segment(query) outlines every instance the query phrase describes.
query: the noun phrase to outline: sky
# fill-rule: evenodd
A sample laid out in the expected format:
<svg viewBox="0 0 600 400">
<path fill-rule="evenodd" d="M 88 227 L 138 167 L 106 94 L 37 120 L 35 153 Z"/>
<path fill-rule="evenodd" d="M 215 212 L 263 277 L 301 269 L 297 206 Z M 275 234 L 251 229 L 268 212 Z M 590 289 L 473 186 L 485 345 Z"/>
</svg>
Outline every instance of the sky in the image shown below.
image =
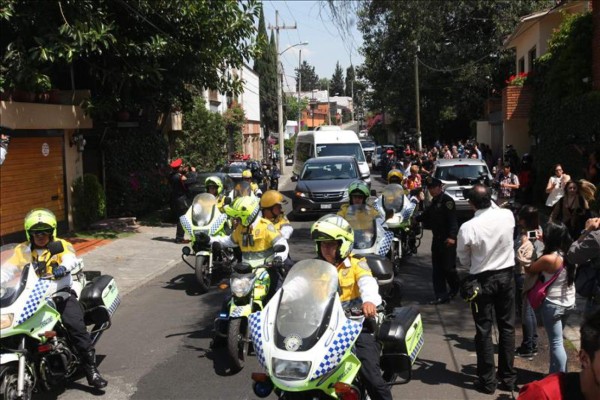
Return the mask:
<svg viewBox="0 0 600 400">
<path fill-rule="evenodd" d="M 320 1 L 296 0 L 283 1 L 273 0 L 263 0 L 263 9 L 268 33 L 270 37 L 269 24 L 275 25 L 276 16 L 275 10 L 279 10 L 279 26 L 297 26 L 297 29 L 281 29 L 279 37 L 280 52 L 295 44 L 308 41 L 308 45 L 290 48 L 281 55 L 281 60 L 284 70 L 283 91 L 295 91 L 295 70 L 298 66 L 300 48 L 302 61 L 306 60 L 311 65 L 315 67 L 315 71 L 319 78 L 332 78 L 337 60 L 345 73 L 347 68 L 352 64 L 356 66 L 364 63 L 364 58 L 359 53 L 359 49 L 362 44 L 362 35 L 354 26 L 351 37 L 342 38 L 335 25 L 330 19 L 326 10 L 322 10 Z"/>
</svg>

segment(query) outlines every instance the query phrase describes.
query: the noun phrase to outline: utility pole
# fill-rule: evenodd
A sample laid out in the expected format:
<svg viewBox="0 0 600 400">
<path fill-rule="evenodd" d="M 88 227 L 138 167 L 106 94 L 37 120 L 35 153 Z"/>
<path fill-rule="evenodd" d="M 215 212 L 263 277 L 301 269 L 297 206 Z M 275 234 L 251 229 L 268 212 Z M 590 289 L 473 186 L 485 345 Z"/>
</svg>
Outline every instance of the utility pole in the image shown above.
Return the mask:
<svg viewBox="0 0 600 400">
<path fill-rule="evenodd" d="M 301 104 L 301 49 L 299 49 L 299 53 L 298 74 L 298 93 L 297 97 L 298 103 L 298 134 L 300 133 L 301 129 L 301 117 L 302 113 Z"/>
<path fill-rule="evenodd" d="M 328 80 L 327 87 L 327 105 L 328 121 L 328 125 L 331 125 L 331 120 L 330 103 L 330 95 L 329 90 L 330 92 L 330 85 Z"/>
<path fill-rule="evenodd" d="M 415 78 L 416 100 L 416 121 L 417 147 L 417 151 L 422 151 L 422 143 L 420 121 L 420 102 L 419 83 L 418 60 L 418 53 L 420 50 L 420 46 L 417 45 L 415 56 Z"/>
<path fill-rule="evenodd" d="M 351 99 L 352 103 L 351 116 L 351 120 L 353 123 L 354 119 L 354 110 L 355 106 L 354 97 L 354 91 L 353 87 L 354 79 L 352 79 L 351 84 Z"/>
<path fill-rule="evenodd" d="M 279 26 L 278 10 L 276 10 L 276 23 L 274 27 L 269 24 L 269 29 L 275 29 L 276 33 L 277 57 L 277 78 L 278 118 L 279 144 L 280 169 L 283 174 L 285 163 L 285 152 L 284 143 L 285 139 L 283 129 L 283 123 L 282 86 L 283 74 L 280 59 L 279 34 L 279 29 L 297 29 L 297 25 L 291 26 L 287 26 L 285 25 Z"/>
</svg>

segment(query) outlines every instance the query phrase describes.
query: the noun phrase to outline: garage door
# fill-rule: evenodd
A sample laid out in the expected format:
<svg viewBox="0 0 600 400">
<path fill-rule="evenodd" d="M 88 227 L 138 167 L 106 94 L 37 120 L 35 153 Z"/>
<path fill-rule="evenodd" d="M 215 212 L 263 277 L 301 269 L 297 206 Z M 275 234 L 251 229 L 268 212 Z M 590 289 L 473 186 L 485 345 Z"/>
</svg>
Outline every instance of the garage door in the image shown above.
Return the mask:
<svg viewBox="0 0 600 400">
<path fill-rule="evenodd" d="M 0 236 L 4 236 L 18 232 L 23 231 L 23 219 L 27 212 L 38 207 L 47 208 L 54 212 L 59 222 L 65 221 L 66 215 L 65 211 L 63 137 L 18 137 L 12 136 L 6 159 L 0 168 Z"/>
</svg>

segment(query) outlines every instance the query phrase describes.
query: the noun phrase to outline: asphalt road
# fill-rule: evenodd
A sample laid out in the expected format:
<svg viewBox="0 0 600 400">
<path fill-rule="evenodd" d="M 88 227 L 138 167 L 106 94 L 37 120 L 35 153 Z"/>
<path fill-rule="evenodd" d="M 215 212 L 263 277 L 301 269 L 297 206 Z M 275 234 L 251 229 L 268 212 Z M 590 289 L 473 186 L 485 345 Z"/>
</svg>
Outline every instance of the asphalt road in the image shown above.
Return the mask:
<svg viewBox="0 0 600 400">
<path fill-rule="evenodd" d="M 39 398 L 68 400 L 95 399 L 175 399 L 255 399 L 251 385 L 250 373 L 261 369 L 253 356 L 242 371 L 236 374 L 229 373 L 224 349 L 210 349 L 213 321 L 226 294 L 215 288 L 205 295 L 198 295 L 192 269 L 180 262 L 171 269 L 126 296 L 113 320 L 113 327 L 102 337 L 96 349 L 100 357 L 100 370 L 110 382 L 105 393 L 91 391 L 83 379 L 68 386 L 66 392 L 47 394 Z M 418 254 L 409 258 L 403 266 L 401 276 L 404 281 L 404 305 L 418 305 L 422 314 L 425 332 L 425 344 L 413 368 L 413 380 L 407 384 L 392 387 L 395 399 L 478 399 L 509 398 L 507 392 L 497 392 L 495 397 L 479 394 L 471 388 L 475 376 L 476 360 L 473 341 L 474 329 L 469 307 L 461 301 L 439 306 L 426 305 L 432 297 L 430 255 L 430 235 L 427 231 Z M 314 256 L 314 246 L 309 237 L 310 221 L 292 221 L 295 230 L 291 244 L 291 257 L 297 260 Z M 525 382 L 542 377 L 541 372 L 531 372 L 527 365 L 517 364 L 520 381 Z M 373 189 L 380 191 L 383 184 L 374 178 Z M 281 188 L 285 195 L 291 194 L 292 185 Z"/>
</svg>

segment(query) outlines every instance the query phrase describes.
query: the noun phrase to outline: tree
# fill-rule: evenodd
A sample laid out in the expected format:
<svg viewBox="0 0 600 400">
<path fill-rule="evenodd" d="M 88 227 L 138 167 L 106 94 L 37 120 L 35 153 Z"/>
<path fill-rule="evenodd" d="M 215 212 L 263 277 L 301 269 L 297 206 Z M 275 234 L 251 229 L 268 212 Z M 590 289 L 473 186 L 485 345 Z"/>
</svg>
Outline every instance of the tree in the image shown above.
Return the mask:
<svg viewBox="0 0 600 400">
<path fill-rule="evenodd" d="M 304 98 L 301 98 L 299 103 L 297 97 L 289 95 L 291 96 L 286 96 L 286 119 L 289 120 L 297 121 L 298 119 L 299 110 L 303 110 L 307 108 L 309 103 L 308 99 Z"/>
<path fill-rule="evenodd" d="M 329 92 L 330 96 L 340 96 L 344 94 L 344 79 L 343 70 L 338 61 L 335 68 L 334 73 L 330 82 L 329 88 Z"/>
<path fill-rule="evenodd" d="M 329 90 L 330 80 L 329 78 L 320 78 L 318 84 L 318 90 Z"/>
<path fill-rule="evenodd" d="M 353 95 L 354 88 L 353 86 L 356 78 L 354 68 L 351 64 L 351 66 L 347 68 L 346 72 L 345 87 L 345 96 L 352 97 Z M 354 97 L 353 100 L 355 100 Z"/>
<path fill-rule="evenodd" d="M 267 36 L 263 12 L 261 8 L 259 20 L 258 35 L 257 40 L 261 50 L 260 56 L 255 59 L 254 70 L 260 78 L 259 94 L 261 111 L 261 122 L 268 132 L 277 130 L 277 68 L 276 64 L 277 60 L 274 35 L 272 32 L 270 42 Z"/>
<path fill-rule="evenodd" d="M 524 0 L 517 2 L 478 0 L 468 0 L 457 2 L 410 0 L 399 2 L 336 2 L 332 0 L 326 3 L 343 30 L 348 28 L 349 19 L 344 17 L 351 11 L 359 14 L 358 27 L 363 34 L 364 44 L 362 50 L 366 60 L 360 72 L 374 91 L 370 94 L 370 107 L 390 113 L 396 122 L 395 130 L 415 129 L 414 63 L 418 45 L 419 73 L 421 104 L 421 130 L 431 138 L 447 133 L 446 127 L 457 124 L 462 127 L 453 131 L 461 136 L 469 136 L 469 122 L 481 116 L 483 102 L 490 92 L 500 90 L 514 61 L 512 52 L 498 50 L 503 40 L 515 27 L 519 17 L 554 4 L 548 0 Z"/>
<path fill-rule="evenodd" d="M 315 68 L 309 64 L 306 60 L 303 60 L 301 65 L 299 69 L 297 68 L 295 69 L 296 73 L 296 90 L 298 90 L 298 77 L 301 76 L 302 91 L 310 91 L 318 89 L 319 77 L 315 72 Z"/>
</svg>

